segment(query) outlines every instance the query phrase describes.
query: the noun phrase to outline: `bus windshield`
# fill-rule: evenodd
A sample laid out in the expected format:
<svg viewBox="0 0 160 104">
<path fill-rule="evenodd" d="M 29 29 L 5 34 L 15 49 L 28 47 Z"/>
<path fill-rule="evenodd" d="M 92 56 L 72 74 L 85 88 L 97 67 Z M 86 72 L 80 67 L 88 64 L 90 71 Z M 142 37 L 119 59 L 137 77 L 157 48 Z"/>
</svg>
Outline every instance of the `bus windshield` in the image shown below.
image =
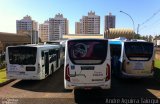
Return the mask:
<svg viewBox="0 0 160 104">
<path fill-rule="evenodd" d="M 146 58 L 144 59 L 148 60 L 152 57 L 153 53 L 153 43 L 141 42 L 127 42 L 123 45 L 125 46 L 125 51 L 126 55 L 129 60 L 132 60 L 132 58 Z"/>
<path fill-rule="evenodd" d="M 68 43 L 68 47 L 69 57 L 71 61 L 75 64 L 101 64 L 105 61 L 107 53 L 107 40 L 102 40 L 104 41 L 100 40 L 70 40 Z"/>
<path fill-rule="evenodd" d="M 9 60 L 10 64 L 14 64 L 25 65 L 34 65 L 36 62 L 36 58 L 37 48 L 33 47 L 10 47 L 8 48 L 9 56 Z"/>
</svg>

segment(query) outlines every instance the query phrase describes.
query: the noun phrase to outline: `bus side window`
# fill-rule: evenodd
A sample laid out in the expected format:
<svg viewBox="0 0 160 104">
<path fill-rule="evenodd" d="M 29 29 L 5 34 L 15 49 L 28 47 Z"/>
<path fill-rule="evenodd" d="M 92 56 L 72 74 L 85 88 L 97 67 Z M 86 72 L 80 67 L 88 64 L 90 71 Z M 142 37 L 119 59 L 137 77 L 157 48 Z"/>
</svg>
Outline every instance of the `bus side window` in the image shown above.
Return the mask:
<svg viewBox="0 0 160 104">
<path fill-rule="evenodd" d="M 51 57 L 54 53 L 55 55 L 55 51 L 56 50 L 53 49 L 49 50 L 49 54 Z"/>
<path fill-rule="evenodd" d="M 56 55 L 52 55 L 49 62 L 51 63 L 52 62 L 56 61 L 56 57 L 58 57 Z"/>
<path fill-rule="evenodd" d="M 42 51 L 41 54 L 42 60 L 44 57 L 44 51 Z"/>
</svg>

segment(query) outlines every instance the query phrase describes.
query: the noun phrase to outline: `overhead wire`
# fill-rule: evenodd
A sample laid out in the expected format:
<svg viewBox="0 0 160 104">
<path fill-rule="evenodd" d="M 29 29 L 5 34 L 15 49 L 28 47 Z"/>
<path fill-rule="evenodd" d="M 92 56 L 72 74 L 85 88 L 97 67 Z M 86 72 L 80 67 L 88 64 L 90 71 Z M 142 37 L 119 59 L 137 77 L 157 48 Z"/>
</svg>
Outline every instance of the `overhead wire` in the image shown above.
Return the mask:
<svg viewBox="0 0 160 104">
<path fill-rule="evenodd" d="M 158 12 L 152 13 L 154 14 L 142 23 L 139 25 L 143 25 L 147 23 L 148 22 L 153 18 L 159 13 L 160 13 L 160 10 L 156 11 Z"/>
<path fill-rule="evenodd" d="M 156 16 L 160 13 L 160 9 L 157 12 L 153 13 L 153 15 L 140 24 L 139 30 L 143 31 L 149 28 L 151 31 L 153 29 L 156 24 L 159 24 L 160 21 L 160 18 L 154 22 L 150 24 L 147 24 L 148 23 Z M 146 24 L 145 26 L 144 24 Z M 151 25 L 152 27 L 150 27 Z M 144 25 L 144 26 L 143 25 Z M 157 28 L 157 27 L 156 28 Z"/>
<path fill-rule="evenodd" d="M 159 21 L 160 23 L 160 17 L 159 19 L 152 23 L 147 25 L 143 25 L 145 26 L 141 27 L 141 30 L 146 30 L 147 28 L 151 28 L 149 29 L 154 28 L 155 25 L 160 24 Z"/>
</svg>

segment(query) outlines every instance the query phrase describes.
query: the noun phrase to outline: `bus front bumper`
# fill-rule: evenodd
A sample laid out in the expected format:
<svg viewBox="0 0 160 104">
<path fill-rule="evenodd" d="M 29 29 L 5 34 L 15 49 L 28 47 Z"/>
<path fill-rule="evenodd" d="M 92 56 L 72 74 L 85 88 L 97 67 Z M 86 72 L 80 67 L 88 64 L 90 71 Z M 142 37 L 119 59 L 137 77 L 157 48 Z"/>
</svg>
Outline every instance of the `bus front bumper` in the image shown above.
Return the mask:
<svg viewBox="0 0 160 104">
<path fill-rule="evenodd" d="M 154 72 L 153 72 L 149 74 L 142 74 L 144 75 L 140 74 L 141 75 L 135 74 L 130 74 L 123 72 L 122 71 L 121 77 L 124 78 L 152 78 L 154 74 Z"/>
<path fill-rule="evenodd" d="M 100 83 L 86 84 L 72 83 L 67 81 L 66 80 L 64 85 L 65 89 L 92 89 L 97 88 L 106 89 L 110 89 L 111 87 L 111 81 L 108 81 L 104 83 Z"/>
<path fill-rule="evenodd" d="M 14 79 L 27 80 L 39 80 L 44 79 L 39 76 L 41 75 L 30 75 L 26 74 L 28 75 L 24 74 L 17 74 L 19 75 L 15 74 L 16 75 L 12 74 L 7 74 L 7 78 L 10 79 Z"/>
</svg>

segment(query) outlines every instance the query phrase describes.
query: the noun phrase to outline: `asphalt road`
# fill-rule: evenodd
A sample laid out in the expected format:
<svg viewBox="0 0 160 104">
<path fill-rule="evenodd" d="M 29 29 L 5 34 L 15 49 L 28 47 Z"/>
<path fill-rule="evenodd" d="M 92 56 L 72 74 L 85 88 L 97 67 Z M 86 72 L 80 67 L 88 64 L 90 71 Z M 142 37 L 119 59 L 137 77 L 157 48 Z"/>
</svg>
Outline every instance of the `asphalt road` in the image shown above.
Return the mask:
<svg viewBox="0 0 160 104">
<path fill-rule="evenodd" d="M 103 90 L 99 89 L 89 90 L 72 90 L 66 91 L 63 86 L 64 86 L 63 77 L 63 66 L 62 68 L 58 70 L 52 75 L 43 80 L 38 81 L 36 80 L 16 80 L 2 87 L 0 87 L 0 104 L 8 104 L 7 102 L 11 102 L 9 104 L 61 104 L 72 104 L 79 103 L 77 104 L 92 103 L 100 104 L 103 103 L 124 103 L 128 102 L 134 103 L 138 103 L 138 102 L 146 104 L 148 102 L 160 103 L 157 99 L 160 98 L 160 76 L 155 76 L 154 78 L 136 79 L 119 79 L 112 77 L 112 86 L 110 90 Z"/>
</svg>

